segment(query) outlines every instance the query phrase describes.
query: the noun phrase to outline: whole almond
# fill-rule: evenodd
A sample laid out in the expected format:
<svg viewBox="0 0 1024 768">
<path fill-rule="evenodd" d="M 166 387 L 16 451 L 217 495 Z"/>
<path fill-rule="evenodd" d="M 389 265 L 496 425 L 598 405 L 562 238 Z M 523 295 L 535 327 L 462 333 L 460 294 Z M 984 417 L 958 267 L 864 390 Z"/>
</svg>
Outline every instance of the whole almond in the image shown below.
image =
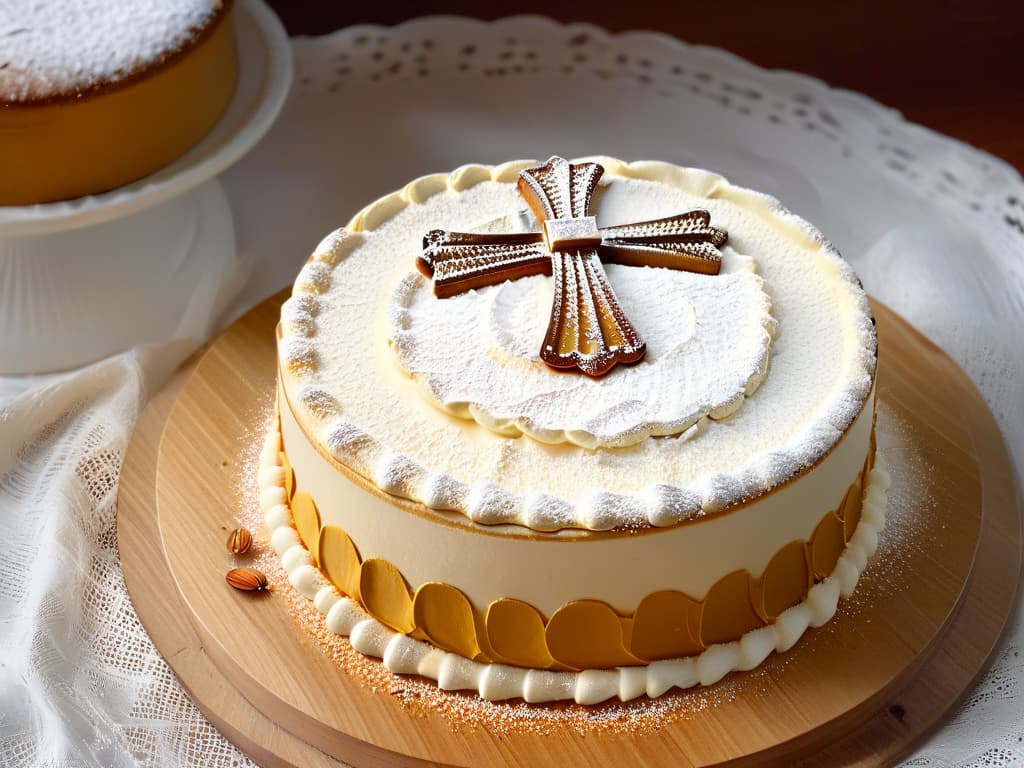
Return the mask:
<svg viewBox="0 0 1024 768">
<path fill-rule="evenodd" d="M 226 575 L 226 580 L 229 585 L 237 590 L 251 592 L 268 590 L 268 584 L 266 576 L 262 573 L 253 569 L 245 568 L 237 568 L 229 571 Z"/>
<path fill-rule="evenodd" d="M 245 554 L 250 549 L 252 542 L 252 535 L 245 527 L 240 527 L 231 531 L 227 540 L 227 547 L 230 552 L 237 555 Z"/>
</svg>

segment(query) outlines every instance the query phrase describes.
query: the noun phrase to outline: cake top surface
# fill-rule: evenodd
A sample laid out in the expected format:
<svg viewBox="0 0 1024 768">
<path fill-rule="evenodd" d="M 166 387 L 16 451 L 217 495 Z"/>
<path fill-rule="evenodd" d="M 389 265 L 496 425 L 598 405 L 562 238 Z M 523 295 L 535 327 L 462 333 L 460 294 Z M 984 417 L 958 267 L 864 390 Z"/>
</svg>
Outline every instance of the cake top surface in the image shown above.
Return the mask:
<svg viewBox="0 0 1024 768">
<path fill-rule="evenodd" d="M 658 163 L 626 163 L 599 157 L 606 173 L 595 206 L 599 225 L 622 224 L 701 207 L 729 234 L 718 276 L 610 263 L 604 268 L 622 306 L 648 341 L 648 356 L 635 366 L 620 366 L 601 379 L 549 370 L 536 358 L 552 297 L 552 278 L 536 274 L 438 300 L 414 266 L 426 232 L 438 228 L 474 232 L 527 228 L 515 179 L 530 163 L 463 167 L 450 174 L 425 177 L 364 209 L 347 227 L 324 240 L 300 274 L 282 312 L 280 355 L 284 393 L 306 431 L 325 451 L 387 492 L 464 515 L 479 523 L 513 523 L 540 530 L 662 526 L 698 519 L 760 494 L 823 458 L 859 414 L 874 381 L 875 335 L 867 300 L 851 268 L 814 228 L 765 195 L 736 187 L 713 173 Z"/>
<path fill-rule="evenodd" d="M 527 244 L 526 255 L 540 254 L 541 274 L 522 275 L 522 246 L 495 255 L 495 242 L 514 242 L 524 234 L 542 230 L 535 216 L 527 210 L 474 228 L 487 238 L 482 246 L 448 246 L 430 251 L 441 272 L 433 271 L 434 289 L 412 272 L 396 286 L 391 303 L 389 341 L 397 366 L 419 385 L 418 391 L 436 407 L 506 436 L 525 434 L 544 443 L 570 443 L 589 448 L 629 446 L 652 436 L 679 435 L 704 418 L 721 419 L 733 415 L 765 377 L 776 323 L 754 259 L 727 246 L 693 265 L 687 255 L 658 248 L 666 236 L 661 225 L 679 212 L 679 201 L 621 183 L 597 188 L 593 208 L 597 233 L 607 233 L 591 253 L 570 247 L 558 260 L 559 278 L 551 278 L 552 254 L 545 243 Z M 495 290 L 463 291 L 458 301 L 438 300 L 436 292 L 449 293 L 448 274 L 464 281 L 482 258 Z M 595 361 L 613 359 L 614 352 L 631 343 L 638 345 L 640 359 L 628 371 L 613 364 L 596 374 L 579 375 L 578 359 L 589 367 Z M 675 265 L 655 269 L 593 262 L 613 258 L 625 242 L 628 258 L 646 267 L 650 262 Z M 557 157 L 567 178 L 573 172 L 582 175 L 595 164 L 572 165 Z M 466 242 L 471 235 L 435 232 L 429 238 Z M 703 236 L 685 224 L 677 246 L 688 247 L 686 239 Z M 542 359 L 556 343 L 562 351 L 551 364 Z M 613 236 L 626 230 L 650 234 L 630 240 Z M 682 215 L 707 220 L 706 212 L 698 209 Z M 708 244 L 698 242 L 693 250 L 705 249 Z M 510 271 L 516 279 L 501 280 Z"/>
<path fill-rule="evenodd" d="M 0 102 L 18 103 L 82 92 L 99 85 L 116 82 L 176 52 L 199 32 L 224 5 L 223 0 L 0 0 Z"/>
</svg>

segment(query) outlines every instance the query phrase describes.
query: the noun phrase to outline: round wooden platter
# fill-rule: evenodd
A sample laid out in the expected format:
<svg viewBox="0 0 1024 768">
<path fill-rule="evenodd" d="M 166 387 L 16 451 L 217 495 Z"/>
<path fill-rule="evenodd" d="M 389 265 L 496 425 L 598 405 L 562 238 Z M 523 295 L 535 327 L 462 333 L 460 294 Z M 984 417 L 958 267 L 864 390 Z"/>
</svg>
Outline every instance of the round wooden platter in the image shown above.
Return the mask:
<svg viewBox="0 0 1024 768">
<path fill-rule="evenodd" d="M 896 458 L 888 528 L 853 600 L 843 602 L 832 623 L 808 633 L 789 653 L 771 656 L 757 671 L 730 675 L 715 687 L 670 693 L 685 712 L 688 697 L 713 702 L 639 733 L 579 732 L 568 727 L 544 734 L 453 726 L 441 713 L 416 711 L 335 665 L 289 615 L 283 582 L 272 595 L 257 598 L 228 589 L 222 577 L 230 564 L 222 538 L 252 498 L 236 488 L 239 447 L 272 395 L 275 368 L 274 331 L 283 292 L 243 317 L 179 372 L 143 413 L 125 459 L 118 504 L 118 539 L 129 594 L 156 645 L 205 714 L 238 746 L 265 765 L 442 765 L 507 766 L 639 764 L 653 766 L 765 765 L 882 765 L 900 758 L 935 727 L 983 671 L 1014 604 L 1021 567 L 1021 514 L 1013 473 L 998 427 L 973 384 L 952 360 L 884 306 L 875 304 L 881 351 L 878 378 L 880 446 Z M 643 699 L 618 705 L 619 710 L 652 706 Z"/>
</svg>

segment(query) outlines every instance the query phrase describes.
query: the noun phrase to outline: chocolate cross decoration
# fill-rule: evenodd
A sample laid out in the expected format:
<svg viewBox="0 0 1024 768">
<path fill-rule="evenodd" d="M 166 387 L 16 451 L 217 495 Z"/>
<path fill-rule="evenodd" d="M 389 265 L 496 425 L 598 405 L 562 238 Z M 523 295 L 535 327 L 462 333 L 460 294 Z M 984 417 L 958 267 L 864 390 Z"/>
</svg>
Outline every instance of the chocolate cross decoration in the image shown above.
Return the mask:
<svg viewBox="0 0 1024 768">
<path fill-rule="evenodd" d="M 588 214 L 593 193 L 605 169 L 595 162 L 572 164 L 557 155 L 542 165 L 522 170 L 517 188 L 542 226 L 540 233 L 478 234 L 431 230 L 424 239 L 422 255 L 416 260 L 419 271 L 433 280 L 435 295 L 442 299 L 471 289 L 530 275 L 549 274 L 554 278 L 554 297 L 550 321 L 540 353 L 541 360 L 555 369 L 577 368 L 590 376 L 602 376 L 619 363 L 635 363 L 644 357 L 646 345 L 621 308 L 608 282 L 601 260 L 635 266 L 664 267 L 713 275 L 719 272 L 721 261 L 719 249 L 727 240 L 727 231 L 710 226 L 710 213 L 698 209 L 665 218 L 598 229 L 595 217 Z"/>
</svg>

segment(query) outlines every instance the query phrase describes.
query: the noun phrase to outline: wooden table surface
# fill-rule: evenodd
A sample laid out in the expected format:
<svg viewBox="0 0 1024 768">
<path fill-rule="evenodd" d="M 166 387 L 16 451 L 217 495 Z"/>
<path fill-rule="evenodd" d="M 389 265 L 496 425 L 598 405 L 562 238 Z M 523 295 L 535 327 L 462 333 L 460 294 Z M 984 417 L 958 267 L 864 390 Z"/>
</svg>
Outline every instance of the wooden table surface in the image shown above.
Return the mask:
<svg viewBox="0 0 1024 768">
<path fill-rule="evenodd" d="M 676 3 L 636 0 L 626 3 L 600 3 L 572 0 L 556 3 L 533 0 L 466 0 L 360 3 L 307 0 L 269 0 L 291 34 L 320 34 L 357 23 L 395 24 L 418 15 L 445 13 L 492 19 L 523 13 L 543 14 L 564 22 L 586 21 L 613 31 L 651 29 L 666 32 L 686 41 L 725 48 L 763 67 L 793 70 L 817 77 L 832 85 L 861 92 L 903 112 L 907 118 L 991 152 L 1024 171 L 1024 3 L 1019 0 L 869 0 L 865 2 L 835 3 L 812 0 L 733 0 L 727 3 Z"/>
</svg>

